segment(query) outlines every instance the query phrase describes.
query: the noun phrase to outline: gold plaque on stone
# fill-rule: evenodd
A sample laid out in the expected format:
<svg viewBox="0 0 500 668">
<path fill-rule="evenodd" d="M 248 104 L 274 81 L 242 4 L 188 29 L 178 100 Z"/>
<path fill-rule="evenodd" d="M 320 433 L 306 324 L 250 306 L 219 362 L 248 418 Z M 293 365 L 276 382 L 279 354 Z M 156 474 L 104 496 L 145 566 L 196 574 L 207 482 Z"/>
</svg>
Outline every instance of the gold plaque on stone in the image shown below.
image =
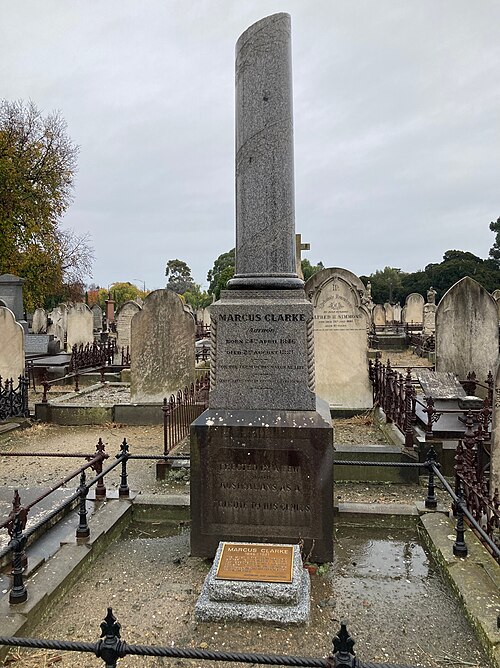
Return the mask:
<svg viewBox="0 0 500 668">
<path fill-rule="evenodd" d="M 257 544 L 245 543 L 224 543 L 221 554 L 215 578 L 218 579 L 244 581 L 269 582 L 292 583 L 293 558 L 294 553 L 292 545 Z"/>
</svg>

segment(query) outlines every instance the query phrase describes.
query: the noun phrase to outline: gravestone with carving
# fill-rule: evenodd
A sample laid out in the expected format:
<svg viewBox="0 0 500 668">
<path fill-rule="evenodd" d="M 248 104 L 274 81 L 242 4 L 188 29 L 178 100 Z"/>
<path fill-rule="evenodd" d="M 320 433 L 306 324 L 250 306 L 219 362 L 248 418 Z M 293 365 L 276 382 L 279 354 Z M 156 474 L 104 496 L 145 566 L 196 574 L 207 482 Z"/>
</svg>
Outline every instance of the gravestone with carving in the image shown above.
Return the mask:
<svg viewBox="0 0 500 668">
<path fill-rule="evenodd" d="M 386 312 L 384 306 L 380 304 L 376 304 L 373 309 L 372 314 L 372 321 L 375 326 L 386 326 Z"/>
<path fill-rule="evenodd" d="M 36 308 L 33 315 L 32 328 L 33 334 L 45 334 L 47 331 L 47 314 L 43 308 Z"/>
<path fill-rule="evenodd" d="M 311 300 L 314 308 L 315 363 L 316 375 L 316 390 L 319 396 L 327 401 L 331 409 L 368 409 L 372 407 L 372 392 L 368 372 L 368 326 L 370 319 L 369 309 L 363 302 L 365 288 L 361 280 L 354 274 L 346 269 L 336 268 L 327 268 L 316 273 L 307 282 L 305 286 L 306 293 Z"/>
<path fill-rule="evenodd" d="M 296 273 L 294 203 L 290 16 L 276 13 L 259 21 L 242 34 L 236 46 L 236 272 L 218 302 L 211 306 L 211 384 L 208 410 L 191 425 L 191 555 L 213 557 L 221 540 L 297 543 L 301 537 L 310 545 L 314 540 L 314 560 L 331 561 L 333 554 L 333 516 L 332 499 L 333 437 L 328 405 L 316 401 L 314 374 L 314 333 L 313 308 Z"/>
</svg>

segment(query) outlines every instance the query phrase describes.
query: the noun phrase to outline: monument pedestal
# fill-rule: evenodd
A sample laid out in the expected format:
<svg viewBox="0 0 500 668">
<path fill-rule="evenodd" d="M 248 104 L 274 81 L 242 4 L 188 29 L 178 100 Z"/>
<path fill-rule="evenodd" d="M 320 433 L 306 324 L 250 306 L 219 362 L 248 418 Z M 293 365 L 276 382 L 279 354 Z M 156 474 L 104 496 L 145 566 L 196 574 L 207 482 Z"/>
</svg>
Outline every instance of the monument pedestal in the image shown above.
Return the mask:
<svg viewBox="0 0 500 668">
<path fill-rule="evenodd" d="M 291 583 L 230 580 L 217 579 L 217 571 L 224 543 L 220 543 L 213 565 L 206 578 L 195 608 L 195 616 L 198 621 L 253 621 L 283 625 L 292 625 L 303 624 L 309 622 L 310 604 L 310 579 L 309 572 L 303 568 L 299 547 L 294 544 L 292 579 Z"/>
<path fill-rule="evenodd" d="M 303 539 L 307 552 L 314 541 L 311 559 L 318 562 L 333 561 L 333 434 L 328 407 L 325 402 L 318 400 L 317 411 L 244 410 L 207 410 L 191 424 L 191 552 L 192 556 L 213 557 L 221 541 L 247 541 L 297 544 Z"/>
</svg>

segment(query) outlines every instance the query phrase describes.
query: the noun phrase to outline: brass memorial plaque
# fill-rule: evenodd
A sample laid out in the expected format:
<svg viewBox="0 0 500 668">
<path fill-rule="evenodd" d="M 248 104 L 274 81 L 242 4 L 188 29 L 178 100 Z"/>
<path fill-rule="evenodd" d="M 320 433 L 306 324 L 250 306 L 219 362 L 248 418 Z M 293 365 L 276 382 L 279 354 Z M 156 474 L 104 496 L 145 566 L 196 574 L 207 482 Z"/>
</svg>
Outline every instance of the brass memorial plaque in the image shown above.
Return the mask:
<svg viewBox="0 0 500 668">
<path fill-rule="evenodd" d="M 216 579 L 247 581 L 292 583 L 293 558 L 293 546 L 287 545 L 236 543 L 224 543 L 216 574 Z"/>
</svg>

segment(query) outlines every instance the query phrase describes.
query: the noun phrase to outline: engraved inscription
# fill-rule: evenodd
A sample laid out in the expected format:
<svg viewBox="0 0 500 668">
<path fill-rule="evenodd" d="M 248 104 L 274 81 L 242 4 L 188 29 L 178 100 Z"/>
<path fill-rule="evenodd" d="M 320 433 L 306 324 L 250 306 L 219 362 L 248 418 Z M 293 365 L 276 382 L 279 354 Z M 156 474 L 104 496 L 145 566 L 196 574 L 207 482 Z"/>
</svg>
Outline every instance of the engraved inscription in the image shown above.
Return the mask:
<svg viewBox="0 0 500 668">
<path fill-rule="evenodd" d="M 349 331 L 366 330 L 366 318 L 365 314 L 359 311 L 354 293 L 347 283 L 337 278 L 335 278 L 322 289 L 320 297 L 316 305 L 314 317 L 314 323 L 315 331 L 333 331 L 338 330 Z"/>
<path fill-rule="evenodd" d="M 284 526 L 307 527 L 311 521 L 311 473 L 308 458 L 300 451 L 286 451 L 250 448 L 241 443 L 241 447 L 219 450 L 212 464 L 207 493 L 207 518 L 212 523 L 221 525 L 258 526 L 272 527 L 277 536 Z"/>
<path fill-rule="evenodd" d="M 288 545 L 224 543 L 215 579 L 246 581 L 277 582 L 290 583 L 292 579 L 293 555 L 293 546 Z"/>
</svg>

